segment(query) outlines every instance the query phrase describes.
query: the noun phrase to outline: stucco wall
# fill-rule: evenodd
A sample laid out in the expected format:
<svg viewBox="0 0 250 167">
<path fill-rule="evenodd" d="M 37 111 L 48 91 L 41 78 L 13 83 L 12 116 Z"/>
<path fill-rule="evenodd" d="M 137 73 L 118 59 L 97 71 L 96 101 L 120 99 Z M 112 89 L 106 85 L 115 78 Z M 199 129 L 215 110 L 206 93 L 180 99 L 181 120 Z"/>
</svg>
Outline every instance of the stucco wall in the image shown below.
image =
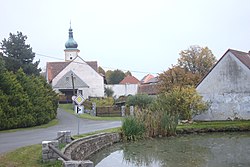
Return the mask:
<svg viewBox="0 0 250 167">
<path fill-rule="evenodd" d="M 78 76 L 89 86 L 88 91 L 84 91 L 83 97 L 84 96 L 86 99 L 88 96 L 97 97 L 103 97 L 104 95 L 104 84 L 103 77 L 100 75 L 91 67 L 85 62 L 78 57 L 77 58 L 74 62 L 71 63 L 54 78 L 52 82 L 52 87 L 56 85 L 61 78 L 69 71 L 71 70 L 72 71 Z"/>
<path fill-rule="evenodd" d="M 105 87 L 111 88 L 114 92 L 114 96 L 118 97 L 117 98 L 121 96 L 133 95 L 137 94 L 138 88 L 138 84 L 116 84 L 114 85 L 105 85 Z"/>
<path fill-rule="evenodd" d="M 250 70 L 243 64 L 234 56 L 229 51 L 214 68 L 204 80 L 198 85 L 197 90 L 203 97 L 204 100 L 211 102 L 211 106 L 209 110 L 205 113 L 195 117 L 194 119 L 199 120 L 227 120 L 228 118 L 232 119 L 237 118 L 246 119 L 250 119 Z"/>
</svg>

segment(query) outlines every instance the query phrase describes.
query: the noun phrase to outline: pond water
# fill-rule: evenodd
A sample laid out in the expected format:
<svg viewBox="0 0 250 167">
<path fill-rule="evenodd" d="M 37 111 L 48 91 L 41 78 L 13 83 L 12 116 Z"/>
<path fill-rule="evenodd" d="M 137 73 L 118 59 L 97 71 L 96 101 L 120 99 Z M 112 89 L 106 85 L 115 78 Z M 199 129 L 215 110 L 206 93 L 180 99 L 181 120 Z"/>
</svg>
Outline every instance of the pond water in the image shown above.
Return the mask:
<svg viewBox="0 0 250 167">
<path fill-rule="evenodd" d="M 189 135 L 174 137 L 154 139 L 140 141 L 127 143 L 118 143 L 102 150 L 90 157 L 90 160 L 93 161 L 96 167 L 167 167 L 236 167 L 250 167 L 250 132 L 242 132 L 238 133 L 217 133 L 193 135 Z"/>
</svg>

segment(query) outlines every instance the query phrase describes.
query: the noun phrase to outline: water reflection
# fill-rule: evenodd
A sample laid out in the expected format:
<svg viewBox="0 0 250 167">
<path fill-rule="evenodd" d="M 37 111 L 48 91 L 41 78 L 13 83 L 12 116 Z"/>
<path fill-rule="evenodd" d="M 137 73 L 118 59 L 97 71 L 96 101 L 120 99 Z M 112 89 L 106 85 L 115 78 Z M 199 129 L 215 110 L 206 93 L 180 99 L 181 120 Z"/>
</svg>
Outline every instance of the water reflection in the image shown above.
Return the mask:
<svg viewBox="0 0 250 167">
<path fill-rule="evenodd" d="M 218 166 L 222 167 L 227 166 L 250 166 L 250 132 L 245 133 L 219 133 L 200 135 L 192 135 L 169 138 L 154 139 L 129 143 L 124 143 L 116 144 L 95 154 L 91 159 L 96 165 L 96 167 L 118 166 L 121 167 L 170 167 L 189 167 L 193 166 L 202 167 L 210 167 Z"/>
</svg>

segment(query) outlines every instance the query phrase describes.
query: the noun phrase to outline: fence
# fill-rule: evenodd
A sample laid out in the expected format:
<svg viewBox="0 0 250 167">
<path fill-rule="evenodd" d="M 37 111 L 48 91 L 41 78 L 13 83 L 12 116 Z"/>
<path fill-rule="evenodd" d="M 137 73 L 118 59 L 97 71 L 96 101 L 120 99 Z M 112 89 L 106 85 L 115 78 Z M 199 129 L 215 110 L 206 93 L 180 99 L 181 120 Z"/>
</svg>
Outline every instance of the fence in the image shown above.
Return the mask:
<svg viewBox="0 0 250 167">
<path fill-rule="evenodd" d="M 110 107 L 96 107 L 96 116 L 103 117 L 120 117 L 122 116 L 121 112 L 121 108 L 117 106 L 112 106 Z"/>
</svg>

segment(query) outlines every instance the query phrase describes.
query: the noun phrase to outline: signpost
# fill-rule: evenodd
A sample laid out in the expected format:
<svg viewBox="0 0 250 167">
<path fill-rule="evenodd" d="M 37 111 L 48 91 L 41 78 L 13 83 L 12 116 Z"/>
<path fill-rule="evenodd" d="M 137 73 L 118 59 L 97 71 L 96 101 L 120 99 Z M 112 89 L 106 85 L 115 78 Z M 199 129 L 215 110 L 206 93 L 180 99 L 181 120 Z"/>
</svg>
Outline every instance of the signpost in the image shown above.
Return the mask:
<svg viewBox="0 0 250 167">
<path fill-rule="evenodd" d="M 84 113 L 83 112 L 84 106 L 80 105 L 84 102 L 85 99 L 81 96 L 83 95 L 78 94 L 80 95 L 78 95 L 74 98 L 74 102 L 78 105 L 75 105 L 75 111 L 77 115 Z M 77 134 L 79 135 L 79 119 L 81 118 L 78 118 L 78 130 Z"/>
</svg>

